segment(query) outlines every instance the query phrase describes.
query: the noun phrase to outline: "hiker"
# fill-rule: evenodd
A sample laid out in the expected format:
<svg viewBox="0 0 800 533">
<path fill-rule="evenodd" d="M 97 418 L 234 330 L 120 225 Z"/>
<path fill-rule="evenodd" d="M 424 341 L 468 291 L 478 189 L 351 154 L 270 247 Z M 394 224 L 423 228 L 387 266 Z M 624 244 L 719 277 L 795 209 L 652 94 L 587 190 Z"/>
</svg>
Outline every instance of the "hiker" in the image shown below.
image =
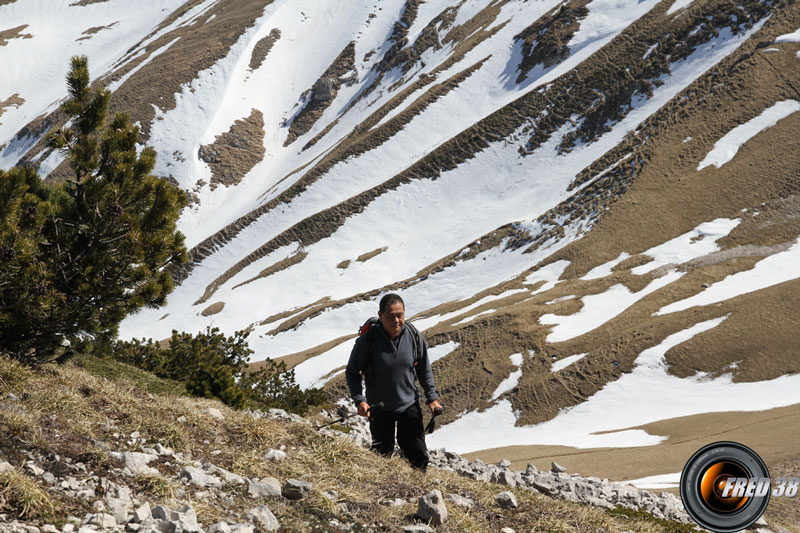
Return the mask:
<svg viewBox="0 0 800 533">
<path fill-rule="evenodd" d="M 405 307 L 402 298 L 396 294 L 387 294 L 381 300 L 379 306 L 379 323 L 364 325 L 369 329 L 359 336 L 351 353 L 346 370 L 346 381 L 359 415 L 368 417 L 373 442 L 372 449 L 388 457 L 393 454 L 395 441 L 395 425 L 397 429 L 397 442 L 407 460 L 415 467 L 424 471 L 428 462 L 418 391 L 414 381 L 416 376 L 422 386 L 431 412 L 441 407 L 435 387 L 426 345 L 423 338 L 413 326 L 405 323 Z M 362 371 L 365 377 L 366 397 L 362 392 Z"/>
</svg>

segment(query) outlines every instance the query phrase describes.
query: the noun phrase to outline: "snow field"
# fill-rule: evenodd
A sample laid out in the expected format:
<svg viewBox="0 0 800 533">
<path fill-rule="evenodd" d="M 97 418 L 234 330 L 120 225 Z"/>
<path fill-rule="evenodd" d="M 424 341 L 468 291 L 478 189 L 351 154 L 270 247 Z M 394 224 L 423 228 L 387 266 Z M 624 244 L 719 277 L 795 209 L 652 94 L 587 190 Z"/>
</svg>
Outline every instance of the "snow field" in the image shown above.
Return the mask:
<svg viewBox="0 0 800 533">
<path fill-rule="evenodd" d="M 581 404 L 563 410 L 552 420 L 532 426 L 516 426 L 516 419 L 510 402 L 504 399 L 485 411 L 468 413 L 453 423 L 445 425 L 427 438 L 431 448 L 443 447 L 460 454 L 484 449 L 516 445 L 561 445 L 579 448 L 604 447 L 629 447 L 655 445 L 667 438 L 632 428 L 658 421 L 710 412 L 739 411 L 756 411 L 791 405 L 797 402 L 797 391 L 800 386 L 800 375 L 784 376 L 773 380 L 751 383 L 733 383 L 729 374 L 712 379 L 700 377 L 678 378 L 667 373 L 664 358 L 668 350 L 719 325 L 726 316 L 696 324 L 667 337 L 658 345 L 643 351 L 637 359 L 633 371 L 608 384 Z"/>
<path fill-rule="evenodd" d="M 182 5 L 184 0 L 154 0 L 140 4 L 117 0 L 83 6 L 72 6 L 67 1 L 27 0 L 0 7 L 0 18 L 3 30 L 27 24 L 21 33 L 28 34 L 33 38 L 13 39 L 0 48 L 0 63 L 3 67 L 3 75 L 0 79 L 0 101 L 16 93 L 26 101 L 18 107 L 6 108 L 0 123 L 0 146 L 10 141 L 22 126 L 43 113 L 54 110 L 67 93 L 65 78 L 70 66 L 70 58 L 75 55 L 85 55 L 89 57 L 90 74 L 93 80 L 103 75 L 133 46 L 145 35 L 156 27 L 167 13 Z M 0 168 L 9 169 L 36 140 L 32 138 L 30 144 L 11 146 L 0 153 Z M 94 27 L 106 28 L 91 35 L 83 33 Z"/>
<path fill-rule="evenodd" d="M 275 291 L 265 287 L 262 279 L 249 286 L 246 296 L 229 296 L 232 290 L 224 287 L 214 296 L 234 308 L 245 310 L 243 299 L 252 300 L 253 291 L 266 291 L 257 302 L 267 304 L 258 313 L 265 317 L 282 311 L 281 303 L 287 303 L 289 308 L 307 304 L 338 290 L 341 295 L 357 293 L 416 272 L 429 259 L 433 260 L 505 222 L 533 218 L 558 201 L 564 194 L 548 180 L 549 198 L 539 197 L 533 206 L 524 201 L 525 195 L 538 189 L 530 180 L 512 146 L 501 146 L 497 143 L 457 169 L 446 173 L 435 181 L 420 180 L 385 196 L 385 210 L 378 199 L 363 213 L 355 217 L 360 222 L 349 221 L 332 236 L 327 252 L 309 250 L 310 258 L 265 282 L 267 286 L 275 282 Z M 561 177 L 566 184 L 581 169 L 617 143 L 626 134 L 709 66 L 723 57 L 725 52 L 746 35 L 742 35 L 711 53 L 704 50 L 675 66 L 674 75 L 656 93 L 653 98 L 634 110 L 599 141 L 574 151 L 567 157 L 552 158 L 552 141 L 537 158 L 546 163 L 541 172 Z M 269 213 L 216 253 L 225 255 L 227 265 L 241 258 L 289 225 L 324 207 L 310 200 L 301 212 L 298 208 L 302 203 L 298 197 L 288 209 Z M 436 227 L 442 219 L 449 219 L 460 231 L 448 232 L 438 242 L 435 235 L 429 236 L 434 248 L 419 254 L 418 246 L 402 248 L 405 232 L 374 231 L 381 224 L 376 212 L 397 212 L 400 208 L 400 218 L 409 227 Z M 417 131 L 411 136 L 401 134 L 395 144 L 391 141 L 357 159 L 362 171 L 354 173 L 348 164 L 337 165 L 349 179 L 376 176 L 387 177 L 400 169 L 387 167 L 388 161 L 396 161 L 402 144 L 411 142 L 425 132 Z M 351 244 L 367 239 L 359 253 L 388 245 L 388 251 L 365 263 L 352 266 L 343 273 L 326 271 L 308 272 L 312 265 L 330 265 L 331 260 L 352 259 Z M 170 312 L 170 316 L 156 326 L 168 334 L 173 329 L 197 328 L 195 318 L 184 312 Z M 466 198 L 470 192 L 470 205 L 447 206 L 452 216 L 440 212 L 436 221 L 406 216 L 409 212 L 428 210 L 441 211 L 444 198 Z M 334 198 L 343 193 L 340 184 L 329 182 L 330 174 L 311 187 L 317 198 Z M 137 327 L 126 327 L 138 322 L 143 330 L 152 331 L 152 314 L 143 311 L 122 325 L 123 335 L 138 336 Z M 182 292 L 184 286 L 205 286 L 215 278 L 220 270 L 201 267 L 192 274 L 196 279 L 179 287 L 176 293 Z M 233 327 L 238 318 L 225 319 L 223 313 L 207 319 L 220 327 Z M 302 292 L 287 302 L 281 293 L 285 286 L 303 287 Z M 198 296 L 195 292 L 190 295 L 173 294 L 169 301 L 187 301 Z M 499 175 L 496 181 L 483 185 L 478 177 L 488 174 Z M 303 283 L 294 283 L 284 274 L 295 271 L 302 276 Z M 496 208 L 498 199 L 509 200 L 500 214 Z M 252 313 L 238 312 L 239 327 L 244 317 L 251 317 Z M 315 280 L 317 287 L 310 287 L 307 280 Z M 190 242 L 200 236 L 190 232 Z M 448 192 L 445 183 L 454 188 Z M 237 277 L 231 283 L 244 281 Z M 204 263 L 217 263 L 209 258 Z M 265 346 L 265 353 L 274 352 Z M 319 242 L 311 248 L 324 246 Z M 525 162 L 527 166 L 531 160 L 530 155 Z M 517 209 L 510 205 L 516 200 Z M 355 279 L 356 286 L 347 281 Z M 197 130 L 187 126 L 186 131 Z"/>
<path fill-rule="evenodd" d="M 332 236 L 309 247 L 309 257 L 300 264 L 264 280 L 258 280 L 239 293 L 227 287 L 244 280 L 238 277 L 219 290 L 214 299 L 242 311 L 235 314 L 224 312 L 204 319 L 226 331 L 234 331 L 252 323 L 255 315 L 260 318 L 313 302 L 324 296 L 348 296 L 410 276 L 419 269 L 506 222 L 517 220 L 531 220 L 566 196 L 565 187 L 577 172 L 618 143 L 623 137 L 695 78 L 726 55 L 748 36 L 748 32 L 735 37 L 722 32 L 719 38 L 683 61 L 673 65 L 673 73 L 648 101 L 643 102 L 595 143 L 580 147 L 566 156 L 552 157 L 554 148 L 566 129 L 562 130 L 532 155 L 520 161 L 514 145 L 496 143 L 453 171 L 446 172 L 436 181 L 418 180 L 377 199 L 358 215 L 350 219 Z M 122 335 L 130 337 L 153 334 L 154 325 L 167 336 L 173 328 L 181 330 L 203 329 L 204 320 L 184 312 L 180 306 L 173 307 L 173 301 L 193 301 L 199 293 L 179 295 L 185 286 L 205 286 L 216 277 L 219 268 L 203 268 L 206 263 L 231 265 L 236 256 L 243 257 L 269 237 L 263 231 L 279 232 L 282 224 L 263 224 L 259 221 L 217 252 L 227 257 L 219 263 L 209 257 L 192 275 L 193 281 L 178 288 L 171 296 L 166 311 L 170 313 L 167 319 L 157 323 L 152 313 L 145 311 L 126 320 L 121 327 Z M 353 321 L 337 320 L 325 327 L 317 327 L 327 314 L 339 315 L 338 310 L 330 310 L 293 330 L 274 336 L 251 336 L 255 360 L 301 351 L 353 331 L 353 323 L 363 323 L 363 314 Z M 465 298 L 491 286 L 487 280 L 503 281 L 536 264 L 511 261 L 499 270 L 505 276 L 481 274 L 458 290 L 448 281 L 431 291 L 431 283 L 423 282 L 417 286 L 426 289 L 420 311 L 460 298 Z M 446 219 L 454 225 L 447 231 L 426 235 L 424 242 L 409 237 L 408 233 L 381 226 L 385 213 L 392 213 L 408 227 L 442 228 L 440 221 Z M 390 156 L 391 141 L 373 151 L 388 156 L 356 159 L 367 168 L 359 176 L 381 174 Z M 431 276 L 432 280 L 443 281 L 454 270 L 454 279 L 463 279 L 459 272 L 476 272 L 497 263 L 493 261 L 481 264 L 482 259 L 459 263 L 443 276 Z M 355 263 L 342 272 L 330 267 L 340 261 L 388 245 L 387 251 L 363 264 Z M 325 180 L 328 176 L 314 185 L 321 196 L 335 195 L 340 191 Z M 540 176 L 548 176 L 546 196 L 530 181 Z M 330 365 L 322 363 L 323 356 L 303 364 L 321 364 L 319 376 L 331 371 Z M 493 174 L 497 178 L 488 184 L 480 177 Z M 527 168 L 537 168 L 537 174 L 531 177 Z M 284 289 L 289 286 L 297 288 L 290 295 Z M 268 218 L 280 217 L 281 213 L 273 211 Z M 503 200 L 503 209 L 498 209 L 498 198 Z M 293 207 L 284 212 L 297 215 Z M 527 200 L 528 195 L 536 197 L 534 202 Z M 362 243 L 355 250 L 352 243 Z"/>
</svg>

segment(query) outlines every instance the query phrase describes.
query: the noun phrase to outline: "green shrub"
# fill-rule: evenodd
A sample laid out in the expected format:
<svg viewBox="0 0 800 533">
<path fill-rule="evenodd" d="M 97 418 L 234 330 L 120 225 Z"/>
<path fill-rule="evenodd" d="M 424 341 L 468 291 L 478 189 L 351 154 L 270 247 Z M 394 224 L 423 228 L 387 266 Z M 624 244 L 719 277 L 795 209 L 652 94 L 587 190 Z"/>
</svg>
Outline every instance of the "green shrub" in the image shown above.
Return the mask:
<svg viewBox="0 0 800 533">
<path fill-rule="evenodd" d="M 285 363 L 267 359 L 259 370 L 244 374 L 239 381 L 240 386 L 247 392 L 250 400 L 253 405 L 260 408 L 279 408 L 293 413 L 302 414 L 311 406 L 326 403 L 329 397 L 321 390 L 314 388 L 303 390 L 296 384 L 294 370 L 287 370 Z"/>
<path fill-rule="evenodd" d="M 248 333 L 240 331 L 227 338 L 217 329 L 208 327 L 205 332 L 194 335 L 173 331 L 168 347 L 162 347 L 152 340 L 136 340 L 116 343 L 113 349 L 114 358 L 149 371 L 160 377 L 183 382 L 188 392 L 196 396 L 219 399 L 229 406 L 239 409 L 247 406 L 255 408 L 279 408 L 302 415 L 310 405 L 318 405 L 327 401 L 327 395 L 319 389 L 302 390 L 295 382 L 294 370 L 287 370 L 285 364 L 268 360 L 264 367 L 254 372 L 247 372 L 247 363 L 252 352 L 246 341 Z"/>
</svg>

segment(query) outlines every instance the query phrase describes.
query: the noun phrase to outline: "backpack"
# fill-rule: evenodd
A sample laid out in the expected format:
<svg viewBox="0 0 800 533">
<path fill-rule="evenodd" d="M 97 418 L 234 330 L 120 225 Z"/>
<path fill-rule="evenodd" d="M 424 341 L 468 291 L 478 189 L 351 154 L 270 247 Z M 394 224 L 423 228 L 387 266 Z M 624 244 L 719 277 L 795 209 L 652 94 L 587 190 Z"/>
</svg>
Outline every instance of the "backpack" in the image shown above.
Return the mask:
<svg viewBox="0 0 800 533">
<path fill-rule="evenodd" d="M 359 337 L 367 335 L 367 348 L 369 357 L 371 357 L 374 343 L 374 338 L 378 333 L 377 328 L 382 327 L 379 317 L 371 317 L 360 327 L 358 333 Z M 409 332 L 412 336 L 414 356 L 414 367 L 416 368 L 421 360 L 421 339 L 420 334 L 416 327 L 409 322 L 405 322 L 405 326 L 408 328 Z M 362 370 L 362 376 L 366 375 L 366 365 L 364 370 Z"/>
</svg>

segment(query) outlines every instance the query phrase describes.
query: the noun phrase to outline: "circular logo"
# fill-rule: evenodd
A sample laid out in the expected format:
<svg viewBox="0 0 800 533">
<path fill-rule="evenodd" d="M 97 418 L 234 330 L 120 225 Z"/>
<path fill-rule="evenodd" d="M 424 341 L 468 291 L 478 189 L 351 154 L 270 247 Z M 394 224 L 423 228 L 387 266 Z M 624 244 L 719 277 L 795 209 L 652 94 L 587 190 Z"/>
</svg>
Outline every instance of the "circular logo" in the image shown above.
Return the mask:
<svg viewBox="0 0 800 533">
<path fill-rule="evenodd" d="M 717 442 L 705 446 L 694 454 L 686 464 L 682 472 L 680 482 L 680 496 L 685 508 L 691 517 L 701 526 L 709 530 L 720 533 L 736 532 L 745 529 L 757 521 L 765 510 L 770 498 L 770 486 L 768 469 L 762 459 L 751 449 L 741 444 L 733 442 Z"/>
</svg>

